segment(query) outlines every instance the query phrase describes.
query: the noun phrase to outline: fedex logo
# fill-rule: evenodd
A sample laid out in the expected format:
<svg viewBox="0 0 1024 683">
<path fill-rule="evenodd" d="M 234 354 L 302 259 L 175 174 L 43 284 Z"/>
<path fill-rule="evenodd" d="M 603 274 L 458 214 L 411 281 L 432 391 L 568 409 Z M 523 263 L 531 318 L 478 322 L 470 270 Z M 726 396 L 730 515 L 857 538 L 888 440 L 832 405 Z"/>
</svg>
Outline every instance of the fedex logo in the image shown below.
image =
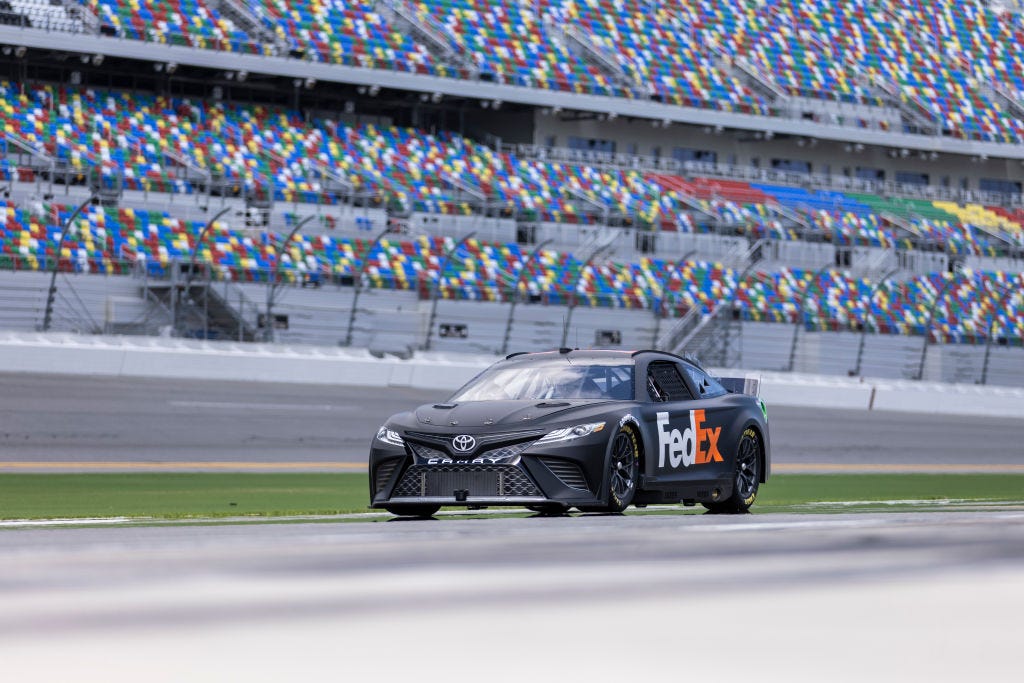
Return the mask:
<svg viewBox="0 0 1024 683">
<path fill-rule="evenodd" d="M 705 411 L 702 409 L 689 412 L 689 425 L 682 432 L 672 428 L 668 412 L 657 412 L 657 418 L 659 449 L 659 468 L 666 467 L 666 459 L 670 467 L 677 468 L 681 465 L 685 467 L 696 464 L 703 464 L 711 462 L 723 462 L 717 445 L 722 427 L 704 427 Z"/>
</svg>

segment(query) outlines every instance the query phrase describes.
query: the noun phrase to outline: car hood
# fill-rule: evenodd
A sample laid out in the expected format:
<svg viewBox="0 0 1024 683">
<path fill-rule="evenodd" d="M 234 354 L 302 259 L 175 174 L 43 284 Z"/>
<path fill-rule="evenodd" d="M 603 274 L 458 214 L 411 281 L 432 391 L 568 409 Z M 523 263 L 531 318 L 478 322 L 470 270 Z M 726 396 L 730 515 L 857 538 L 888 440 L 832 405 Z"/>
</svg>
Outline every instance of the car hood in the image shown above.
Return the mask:
<svg viewBox="0 0 1024 683">
<path fill-rule="evenodd" d="M 578 399 L 535 400 L 512 400 L 478 401 L 448 404 L 444 403 L 423 405 L 414 411 L 415 420 L 420 427 L 427 426 L 452 429 L 492 428 L 496 426 L 525 428 L 570 418 L 574 412 L 585 412 L 584 409 L 611 403 L 605 400 Z"/>
</svg>

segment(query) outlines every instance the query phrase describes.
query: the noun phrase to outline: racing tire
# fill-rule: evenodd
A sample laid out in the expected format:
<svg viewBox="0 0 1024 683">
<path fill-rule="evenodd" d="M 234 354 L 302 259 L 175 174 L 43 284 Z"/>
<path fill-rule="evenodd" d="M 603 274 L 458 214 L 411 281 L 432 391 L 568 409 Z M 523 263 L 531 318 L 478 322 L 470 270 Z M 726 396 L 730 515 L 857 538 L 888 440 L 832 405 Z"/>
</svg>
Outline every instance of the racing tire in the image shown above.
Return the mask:
<svg viewBox="0 0 1024 683">
<path fill-rule="evenodd" d="M 607 488 L 608 504 L 604 506 L 579 506 L 578 509 L 585 512 L 621 513 L 630 505 L 636 494 L 639 478 L 640 446 L 638 433 L 630 424 L 620 428 L 612 439 L 611 451 L 609 459 L 608 481 Z"/>
<path fill-rule="evenodd" d="M 741 436 L 737 449 L 732 495 L 722 501 L 702 503 L 711 513 L 720 514 L 740 514 L 748 512 L 756 499 L 759 486 L 761 462 L 760 455 L 760 439 L 755 429 L 747 427 Z"/>
<path fill-rule="evenodd" d="M 394 515 L 401 517 L 414 517 L 423 519 L 431 517 L 440 510 L 441 505 L 431 505 L 425 504 L 422 505 L 385 506 L 385 510 Z"/>
<path fill-rule="evenodd" d="M 545 504 L 543 505 L 532 505 L 526 506 L 527 509 L 541 516 L 548 517 L 561 516 L 567 514 L 570 508 L 567 506 L 559 504 Z"/>
</svg>

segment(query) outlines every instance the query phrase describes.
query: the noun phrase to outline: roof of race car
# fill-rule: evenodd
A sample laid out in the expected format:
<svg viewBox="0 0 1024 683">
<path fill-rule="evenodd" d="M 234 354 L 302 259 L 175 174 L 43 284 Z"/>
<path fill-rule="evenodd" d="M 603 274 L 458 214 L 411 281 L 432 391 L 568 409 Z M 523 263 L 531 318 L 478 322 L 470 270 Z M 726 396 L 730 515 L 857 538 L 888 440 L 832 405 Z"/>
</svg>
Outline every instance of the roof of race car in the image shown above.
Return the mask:
<svg viewBox="0 0 1024 683">
<path fill-rule="evenodd" d="M 676 355 L 668 352 L 650 349 L 634 350 L 588 349 L 583 350 L 564 347 L 556 350 L 537 352 L 520 352 L 509 354 L 504 360 L 509 361 L 527 361 L 554 360 L 560 358 L 565 358 L 569 360 L 596 361 L 618 360 L 624 362 L 629 362 L 634 357 L 652 355 L 688 363 L 697 367 L 701 367 L 695 359 Z"/>
</svg>

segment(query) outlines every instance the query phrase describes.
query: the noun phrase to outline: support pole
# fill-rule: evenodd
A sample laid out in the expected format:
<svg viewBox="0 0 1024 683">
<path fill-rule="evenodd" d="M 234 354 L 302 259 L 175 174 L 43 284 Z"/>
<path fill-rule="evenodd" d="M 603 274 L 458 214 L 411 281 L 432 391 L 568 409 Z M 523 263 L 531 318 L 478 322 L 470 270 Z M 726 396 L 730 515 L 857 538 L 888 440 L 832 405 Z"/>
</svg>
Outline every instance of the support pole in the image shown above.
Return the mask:
<svg viewBox="0 0 1024 683">
<path fill-rule="evenodd" d="M 199 249 L 208 232 L 212 229 L 215 222 L 231 209 L 224 208 L 208 220 L 198 236 L 192 248 L 189 259 L 189 267 L 184 286 L 184 291 L 188 292 L 195 276 L 196 264 Z M 172 328 L 177 335 L 178 327 L 178 313 L 180 308 L 177 304 L 179 297 L 179 290 L 177 286 L 177 273 L 174 273 L 171 282 Z M 204 315 L 204 334 L 208 339 L 208 316 Z M 207 290 L 211 284 L 208 277 Z M 208 304 L 204 298 L 204 309 Z"/>
<path fill-rule="evenodd" d="M 278 280 L 281 257 L 302 227 L 317 216 L 310 215 L 300 221 L 294 226 L 280 246 L 275 252 L 275 258 L 267 288 L 266 309 L 266 315 L 264 335 L 267 341 L 273 342 L 275 335 L 275 327 L 273 319 L 273 309 L 279 284 Z"/>
<path fill-rule="evenodd" d="M 62 249 L 74 221 L 84 209 L 96 199 L 98 195 L 93 192 L 83 203 L 79 205 L 62 226 L 61 235 L 55 250 L 55 257 L 48 292 L 42 328 L 43 333 L 49 331 L 51 325 L 57 285 L 56 283 Z"/>
<path fill-rule="evenodd" d="M 986 336 L 986 343 L 980 384 L 984 385 L 987 384 L 987 379 L 993 335 L 996 324 L 996 318 L 994 314 L 988 328 Z M 1006 302 L 1008 296 L 1019 292 L 1013 284 L 1009 284 L 1002 287 L 1002 291 L 997 302 L 994 306 L 993 310 L 997 312 L 1002 310 Z"/>
<path fill-rule="evenodd" d="M 476 232 L 474 231 L 467 234 L 463 237 L 450 249 L 446 253 L 442 261 L 432 292 L 432 298 L 431 311 L 426 339 L 424 345 L 424 350 L 430 350 L 433 333 L 433 329 L 436 318 L 437 305 L 440 292 L 441 282 L 452 255 L 462 246 L 475 236 Z"/>
<path fill-rule="evenodd" d="M 518 298 L 519 287 L 525 280 L 529 265 L 533 263 L 543 248 L 552 242 L 554 239 L 548 239 L 543 241 L 534 248 L 523 263 L 521 270 L 514 286 L 510 292 L 511 305 L 506 325 L 504 337 L 501 351 L 501 355 L 507 355 L 508 349 L 514 317 L 514 313 Z"/>
<path fill-rule="evenodd" d="M 856 363 L 853 372 L 853 376 L 860 376 L 868 328 L 867 319 L 867 312 L 865 318 L 862 324 L 861 336 L 859 342 Z M 886 282 L 891 277 L 900 269 L 896 268 L 889 271 L 883 276 L 871 291 L 868 296 L 867 302 L 869 311 L 872 302 L 876 293 Z"/>
<path fill-rule="evenodd" d="M 589 256 L 581 267 L 578 276 L 573 284 L 573 287 L 570 293 L 570 302 L 563 328 L 563 333 L 561 343 L 561 347 L 566 347 L 571 323 L 572 315 L 578 301 L 577 289 L 587 268 L 591 266 L 595 258 L 610 248 L 611 244 L 596 248 Z"/>
<path fill-rule="evenodd" d="M 654 307 L 653 311 L 655 319 L 654 333 L 651 348 L 657 348 L 658 341 L 660 337 L 661 322 L 667 315 L 668 311 L 666 307 L 666 298 L 670 295 L 670 291 L 666 288 L 666 283 L 661 283 L 662 295 L 659 306 Z M 697 249 L 692 249 L 677 260 L 673 268 L 673 272 L 678 272 L 682 264 L 688 262 L 691 257 L 696 253 Z"/>
<path fill-rule="evenodd" d="M 933 321 L 935 312 L 939 304 L 943 299 L 945 295 L 953 284 L 959 281 L 960 277 L 959 273 L 954 273 L 951 279 L 945 283 L 934 299 L 930 308 L 927 322 L 924 331 L 924 338 L 920 360 L 917 372 L 914 379 L 921 380 L 923 376 L 927 353 L 929 336 Z"/>
<path fill-rule="evenodd" d="M 804 308 L 806 301 L 806 297 L 811 287 L 820 277 L 823 272 L 832 267 L 831 264 L 827 264 L 817 270 L 803 288 L 798 309 L 798 318 L 796 322 L 787 365 L 787 372 L 792 372 L 795 364 L 795 358 L 799 332 L 803 324 L 804 314 Z"/>
<path fill-rule="evenodd" d="M 388 227 L 376 235 L 372 243 L 363 254 L 361 266 L 354 280 L 355 291 L 351 305 L 344 346 L 351 346 L 353 334 L 354 325 L 357 313 L 359 299 L 362 292 L 362 282 L 366 269 L 368 261 L 368 257 L 379 244 L 382 239 L 391 231 Z"/>
</svg>

